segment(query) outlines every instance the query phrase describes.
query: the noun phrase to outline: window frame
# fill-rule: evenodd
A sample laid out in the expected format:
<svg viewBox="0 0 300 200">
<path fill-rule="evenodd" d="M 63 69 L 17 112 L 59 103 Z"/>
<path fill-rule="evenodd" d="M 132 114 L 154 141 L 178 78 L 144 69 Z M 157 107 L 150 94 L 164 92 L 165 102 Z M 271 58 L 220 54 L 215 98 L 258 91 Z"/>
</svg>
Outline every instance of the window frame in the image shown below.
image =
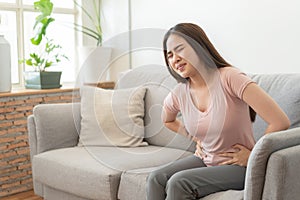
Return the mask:
<svg viewBox="0 0 300 200">
<path fill-rule="evenodd" d="M 20 58 L 24 58 L 25 54 L 25 49 L 24 40 L 25 42 L 24 33 L 24 12 L 35 12 L 33 5 L 23 4 L 23 0 L 15 0 L 15 3 L 0 2 L 0 11 L 12 11 L 16 13 L 16 17 L 17 43 L 17 49 L 18 57 Z M 55 7 L 53 9 L 53 13 L 56 14 L 66 14 L 73 15 L 74 20 L 77 24 L 79 18 L 79 14 L 80 14 L 74 3 L 73 8 L 69 8 Z M 18 73 L 19 83 L 12 83 L 12 87 L 15 88 L 24 88 L 24 82 L 23 73 L 25 68 L 25 64 L 23 63 L 18 63 Z M 79 41 L 78 33 L 74 30 L 75 45 L 78 45 Z M 74 69 L 75 71 L 75 66 Z"/>
</svg>

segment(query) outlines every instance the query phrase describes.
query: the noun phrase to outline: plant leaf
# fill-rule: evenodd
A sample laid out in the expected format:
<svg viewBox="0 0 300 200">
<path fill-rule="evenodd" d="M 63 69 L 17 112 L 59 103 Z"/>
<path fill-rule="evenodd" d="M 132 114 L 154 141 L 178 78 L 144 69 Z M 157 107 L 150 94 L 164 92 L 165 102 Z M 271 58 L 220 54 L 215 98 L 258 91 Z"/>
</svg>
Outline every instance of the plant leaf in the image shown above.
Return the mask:
<svg viewBox="0 0 300 200">
<path fill-rule="evenodd" d="M 36 34 L 35 37 L 31 38 L 31 43 L 35 45 L 39 45 L 42 40 L 44 34 L 45 36 L 46 34 L 46 30 L 48 26 L 51 22 L 52 22 L 56 20 L 53 18 L 47 18 L 49 19 L 45 19 L 40 22 L 40 23 L 42 26 L 38 29 Z"/>
<path fill-rule="evenodd" d="M 99 0 L 99 6 L 97 6 L 96 0 L 93 0 L 93 4 L 95 16 L 97 16 L 95 21 L 95 19 L 92 16 L 89 11 L 88 11 L 80 4 L 79 4 L 77 0 L 73 0 L 74 4 L 82 10 L 83 14 L 85 14 L 91 22 L 93 24 L 93 28 L 97 31 L 95 31 L 90 28 L 84 27 L 83 25 L 75 24 L 75 30 L 78 31 L 82 32 L 82 33 L 95 39 L 96 41 L 97 39 L 97 46 L 101 45 L 102 41 L 102 33 L 100 17 L 100 10 L 101 0 Z M 80 27 L 82 28 L 79 28 Z"/>
</svg>

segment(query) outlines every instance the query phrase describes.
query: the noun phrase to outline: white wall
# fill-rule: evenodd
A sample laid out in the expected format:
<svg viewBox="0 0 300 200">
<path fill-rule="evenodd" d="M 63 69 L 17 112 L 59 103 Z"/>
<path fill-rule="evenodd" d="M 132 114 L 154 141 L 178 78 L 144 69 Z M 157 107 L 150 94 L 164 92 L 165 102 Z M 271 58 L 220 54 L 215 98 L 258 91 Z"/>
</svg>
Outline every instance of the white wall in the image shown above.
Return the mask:
<svg viewBox="0 0 300 200">
<path fill-rule="evenodd" d="M 139 42 L 139 40 L 161 40 L 164 32 L 171 27 L 180 22 L 192 22 L 201 26 L 206 32 L 208 36 L 224 58 L 230 63 L 246 72 L 255 73 L 300 73 L 300 65 L 298 61 L 300 54 L 300 0 L 228 0 L 224 1 L 218 0 L 156 0 L 131 0 L 132 4 L 132 29 L 135 30 L 149 28 L 156 33 L 155 37 L 151 37 L 151 33 L 147 34 L 138 34 L 132 37 L 132 41 L 134 53 L 132 55 L 132 63 L 133 67 L 151 64 L 164 64 L 161 52 L 155 42 L 154 49 L 152 42 L 148 48 L 144 45 L 144 50 L 136 49 L 134 44 Z M 123 31 L 127 31 L 120 20 L 126 19 L 125 12 L 121 13 L 115 12 L 108 21 L 116 27 L 124 27 Z M 122 2 L 123 9 L 128 9 L 124 3 L 129 0 L 113 0 L 117 6 Z M 120 30 L 111 30 L 110 35 L 118 34 Z M 115 9 L 112 5 L 111 12 Z"/>
<path fill-rule="evenodd" d="M 129 35 L 128 9 L 128 5 L 127 0 L 102 0 L 102 14 L 103 14 L 101 23 L 103 27 L 102 26 L 103 34 L 103 46 L 108 46 L 113 48 L 112 55 L 112 59 L 110 65 L 110 80 L 117 80 L 120 72 L 130 69 L 129 53 L 130 54 Z"/>
</svg>

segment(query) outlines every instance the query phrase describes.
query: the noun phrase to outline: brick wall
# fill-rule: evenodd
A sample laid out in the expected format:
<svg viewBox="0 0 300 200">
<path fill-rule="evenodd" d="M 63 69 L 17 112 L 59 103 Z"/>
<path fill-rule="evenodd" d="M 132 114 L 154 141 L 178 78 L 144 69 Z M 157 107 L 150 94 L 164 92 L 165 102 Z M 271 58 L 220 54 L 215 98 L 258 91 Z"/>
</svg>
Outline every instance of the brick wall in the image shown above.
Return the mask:
<svg viewBox="0 0 300 200">
<path fill-rule="evenodd" d="M 21 93 L 15 93 L 0 94 L 0 198 L 6 196 L 17 193 L 30 190 L 33 188 L 32 180 L 32 176 L 28 138 L 27 129 L 27 117 L 32 114 L 33 107 L 38 104 L 51 103 L 69 103 L 73 101 L 79 101 L 79 95 L 78 91 L 73 92 L 71 89 L 59 89 L 55 90 L 40 90 Z"/>
</svg>

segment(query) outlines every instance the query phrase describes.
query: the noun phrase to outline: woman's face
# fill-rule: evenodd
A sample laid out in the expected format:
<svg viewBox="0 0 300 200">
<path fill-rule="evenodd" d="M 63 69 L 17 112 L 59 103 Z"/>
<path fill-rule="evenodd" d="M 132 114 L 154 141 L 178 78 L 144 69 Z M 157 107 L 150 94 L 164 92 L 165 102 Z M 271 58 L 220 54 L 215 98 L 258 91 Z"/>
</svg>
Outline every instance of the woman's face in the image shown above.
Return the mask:
<svg viewBox="0 0 300 200">
<path fill-rule="evenodd" d="M 185 39 L 180 36 L 175 34 L 171 34 L 167 40 L 166 44 L 167 50 L 167 59 L 170 67 L 183 78 L 186 78 L 194 76 L 198 72 L 194 66 L 199 66 L 199 59 L 197 55 L 193 49 Z"/>
</svg>

